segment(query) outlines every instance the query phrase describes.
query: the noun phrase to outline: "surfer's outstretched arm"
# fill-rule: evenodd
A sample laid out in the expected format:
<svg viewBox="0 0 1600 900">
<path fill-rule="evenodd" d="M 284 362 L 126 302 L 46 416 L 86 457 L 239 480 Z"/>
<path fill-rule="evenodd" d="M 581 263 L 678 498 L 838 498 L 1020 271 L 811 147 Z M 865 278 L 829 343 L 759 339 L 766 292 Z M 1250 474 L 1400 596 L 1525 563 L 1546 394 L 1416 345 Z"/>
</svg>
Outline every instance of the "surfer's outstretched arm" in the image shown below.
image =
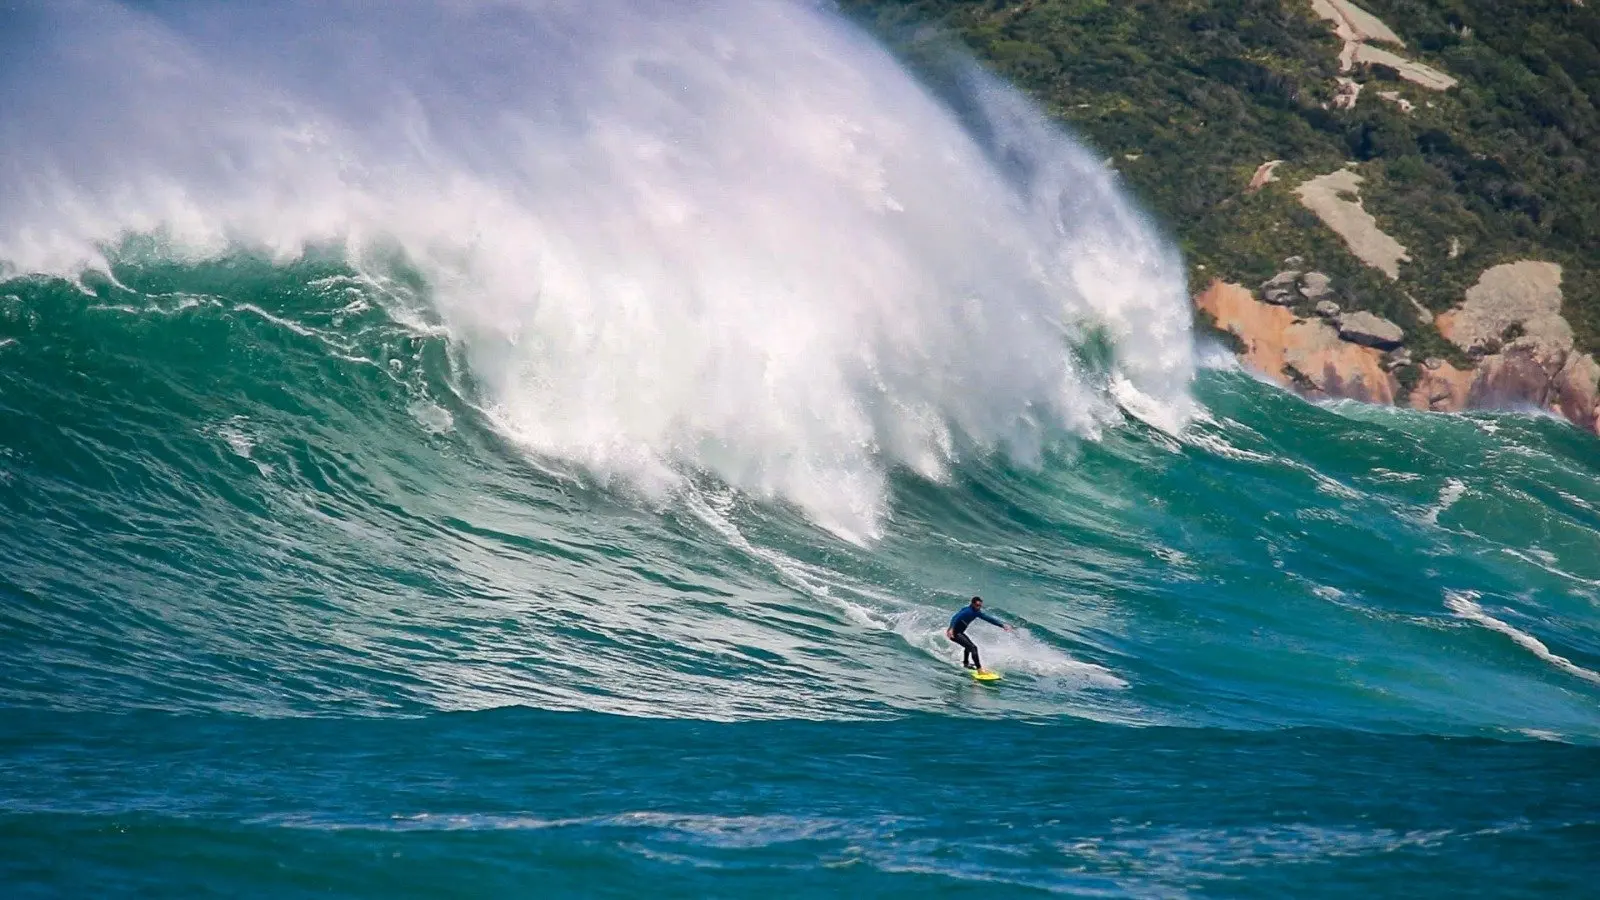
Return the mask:
<svg viewBox="0 0 1600 900">
<path fill-rule="evenodd" d="M 983 612 L 978 611 L 976 615 L 985 621 L 1009 631 L 1014 630 L 1013 626 L 1002 622 Z"/>
</svg>

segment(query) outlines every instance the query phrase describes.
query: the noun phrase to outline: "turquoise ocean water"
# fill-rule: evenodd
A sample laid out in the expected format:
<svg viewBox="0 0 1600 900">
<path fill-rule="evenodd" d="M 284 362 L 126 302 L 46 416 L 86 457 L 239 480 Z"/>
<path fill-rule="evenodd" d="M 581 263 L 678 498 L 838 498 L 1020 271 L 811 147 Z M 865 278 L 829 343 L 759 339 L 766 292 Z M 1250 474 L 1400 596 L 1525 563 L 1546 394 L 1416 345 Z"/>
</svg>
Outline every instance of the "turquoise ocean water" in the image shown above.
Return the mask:
<svg viewBox="0 0 1600 900">
<path fill-rule="evenodd" d="M 8 896 L 1346 896 L 1587 896 L 1600 872 L 1600 442 L 1551 417 L 1520 412 L 1441 415 L 1298 400 L 1239 371 L 1189 335 L 1181 262 L 1100 166 L 1003 87 L 972 74 L 959 97 L 929 94 L 866 37 L 807 4 L 606 3 L 397 7 L 375 22 L 357 6 L 97 5 L 12 9 L 1 94 L 19 114 L 0 124 L 12 185 L 0 211 L 0 892 Z M 977 686 L 961 673 L 942 623 L 972 593 L 1019 630 L 971 632 L 1004 682 Z"/>
</svg>

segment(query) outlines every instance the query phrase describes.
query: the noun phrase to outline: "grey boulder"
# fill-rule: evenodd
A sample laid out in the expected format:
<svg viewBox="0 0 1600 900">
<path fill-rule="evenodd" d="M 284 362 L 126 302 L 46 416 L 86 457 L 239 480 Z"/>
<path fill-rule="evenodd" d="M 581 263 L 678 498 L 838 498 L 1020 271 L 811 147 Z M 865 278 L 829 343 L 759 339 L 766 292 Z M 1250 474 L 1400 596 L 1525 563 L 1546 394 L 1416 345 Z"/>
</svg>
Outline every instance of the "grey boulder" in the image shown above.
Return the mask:
<svg viewBox="0 0 1600 900">
<path fill-rule="evenodd" d="M 1399 326 L 1392 322 L 1369 312 L 1357 312 L 1341 315 L 1337 321 L 1339 336 L 1346 341 L 1383 350 L 1391 350 L 1400 346 L 1404 339 L 1404 332 Z"/>
<path fill-rule="evenodd" d="M 1308 272 L 1300 280 L 1300 291 L 1306 299 L 1315 303 L 1324 300 L 1331 300 L 1334 294 L 1331 288 L 1331 279 L 1326 274 L 1319 272 Z"/>
<path fill-rule="evenodd" d="M 1301 273 L 1292 270 L 1280 272 L 1272 278 L 1262 283 L 1260 291 L 1262 299 L 1266 302 L 1281 305 L 1292 305 L 1298 298 L 1295 285 Z"/>
<path fill-rule="evenodd" d="M 1402 347 L 1387 353 L 1382 365 L 1385 370 L 1391 371 L 1414 364 L 1409 348 Z"/>
</svg>

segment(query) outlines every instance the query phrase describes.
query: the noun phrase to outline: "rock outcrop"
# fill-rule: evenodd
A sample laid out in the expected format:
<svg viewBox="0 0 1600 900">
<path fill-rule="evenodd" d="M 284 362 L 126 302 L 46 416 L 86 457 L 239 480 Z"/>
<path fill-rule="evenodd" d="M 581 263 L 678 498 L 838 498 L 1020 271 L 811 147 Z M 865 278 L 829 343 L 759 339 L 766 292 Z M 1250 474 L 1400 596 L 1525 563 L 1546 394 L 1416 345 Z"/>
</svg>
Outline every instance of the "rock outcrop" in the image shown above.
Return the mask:
<svg viewBox="0 0 1600 900">
<path fill-rule="evenodd" d="M 1463 370 L 1441 360 L 1429 360 L 1424 364 L 1421 377 L 1408 400 L 1413 408 L 1444 412 L 1473 409 L 1539 408 L 1558 414 L 1589 431 L 1600 433 L 1600 365 L 1588 354 L 1570 354 L 1554 374 L 1530 346 L 1523 344 L 1483 357 L 1476 368 Z"/>
<path fill-rule="evenodd" d="M 1260 300 L 1246 287 L 1217 280 L 1196 298 L 1196 306 L 1239 340 L 1245 365 L 1294 390 L 1311 397 L 1341 397 L 1391 405 L 1400 400 L 1419 410 L 1456 411 L 1472 408 L 1537 408 L 1557 413 L 1586 429 L 1600 434 L 1600 362 L 1575 349 L 1572 329 L 1561 315 L 1560 267 L 1550 263 L 1521 261 L 1487 269 L 1459 305 L 1434 319 L 1441 333 L 1477 364 L 1465 369 L 1437 357 L 1415 364 L 1400 326 L 1367 311 L 1343 312 L 1330 298 L 1316 301 L 1317 317 L 1299 318 L 1291 308 L 1302 298 L 1334 296 L 1332 285 L 1319 273 L 1282 272 L 1262 285 Z M 1416 372 L 1416 384 L 1406 396 L 1395 374 L 1402 369 Z"/>
<path fill-rule="evenodd" d="M 1363 181 L 1362 177 L 1350 169 L 1341 169 L 1306 181 L 1296 189 L 1302 204 L 1316 215 L 1331 229 L 1342 238 L 1356 256 L 1368 265 L 1381 270 L 1391 279 L 1399 279 L 1399 262 L 1410 261 L 1407 249 L 1391 236 L 1380 230 L 1374 217 L 1365 210 L 1359 198 L 1359 188 Z"/>
<path fill-rule="evenodd" d="M 1440 412 L 1458 411 L 1467 407 L 1471 387 L 1475 374 L 1473 370 L 1461 370 L 1446 361 L 1431 357 L 1422 364 L 1420 379 L 1410 393 L 1409 404 L 1412 408 Z"/>
<path fill-rule="evenodd" d="M 1266 162 L 1260 165 L 1253 175 L 1246 189 L 1246 193 L 1253 193 L 1259 190 L 1267 184 L 1274 182 L 1277 178 L 1273 171 L 1285 161 L 1278 159 Z"/>
<path fill-rule="evenodd" d="M 1297 270 L 1290 269 L 1279 272 L 1260 286 L 1259 297 L 1265 302 L 1283 306 L 1295 306 L 1303 300 L 1319 305 L 1330 302 L 1335 295 L 1331 287 L 1331 281 L 1326 274 L 1312 271 L 1303 274 Z M 1297 256 L 1285 260 L 1285 264 L 1299 264 L 1303 261 Z M 1336 312 L 1338 304 L 1333 304 Z"/>
<path fill-rule="evenodd" d="M 1392 405 L 1399 390 L 1398 381 L 1383 368 L 1383 355 L 1379 350 L 1342 340 L 1337 330 L 1321 318 L 1300 319 L 1288 308 L 1259 300 L 1245 287 L 1216 280 L 1196 300 L 1197 307 L 1210 315 L 1218 327 L 1232 333 L 1244 344 L 1243 362 L 1283 385 L 1315 397 L 1344 397 Z"/>
<path fill-rule="evenodd" d="M 1357 44 L 1351 55 L 1351 61 L 1356 64 L 1383 65 L 1396 71 L 1401 78 L 1426 88 L 1437 91 L 1444 91 L 1453 87 L 1458 83 L 1456 79 L 1431 67 L 1412 61 L 1386 50 L 1364 44 Z"/>
<path fill-rule="evenodd" d="M 1354 283 L 1345 294 L 1300 256 L 1292 256 L 1256 290 L 1217 280 L 1194 299 L 1199 309 L 1236 340 L 1243 363 L 1280 384 L 1311 397 L 1341 397 L 1381 403 L 1405 403 L 1420 410 L 1457 411 L 1472 408 L 1533 408 L 1553 412 L 1600 434 L 1600 361 L 1579 349 L 1574 331 L 1562 314 L 1561 268 L 1553 263 L 1526 260 L 1488 268 L 1453 308 L 1439 315 L 1416 299 L 1410 278 L 1429 275 L 1408 269 L 1403 282 L 1401 264 L 1412 262 L 1407 247 L 1382 230 L 1361 199 L 1362 166 L 1353 162 L 1292 186 L 1300 203 L 1340 238 L 1353 256 L 1396 283 L 1384 302 L 1400 321 L 1391 321 L 1359 307 L 1368 304 Z M 1415 61 L 1398 33 L 1352 0 L 1302 0 L 1330 24 L 1342 43 L 1333 97 L 1323 107 L 1354 108 L 1375 102 L 1363 97 L 1363 86 L 1375 76 L 1400 77 L 1409 85 L 1372 85 L 1379 99 L 1409 114 L 1437 107 L 1424 91 L 1449 91 L 1458 84 L 1450 75 Z M 1419 344 L 1407 345 L 1407 330 L 1429 322 L 1459 350 L 1418 361 Z M 1283 169 L 1281 160 L 1269 160 L 1257 168 L 1245 192 L 1263 191 Z M 1459 260 L 1467 250 L 1460 235 L 1419 233 L 1418 239 L 1447 243 L 1449 260 Z M 1422 325 L 1423 337 L 1438 346 L 1431 329 Z M 1389 205 L 1390 214 L 1404 220 L 1404 209 Z M 1397 308 L 1399 297 L 1409 302 L 1409 309 Z M 1281 237 L 1281 221 L 1271 227 Z"/>
<path fill-rule="evenodd" d="M 1358 344 L 1383 350 L 1393 350 L 1399 348 L 1404 338 L 1404 331 L 1395 323 L 1369 312 L 1360 311 L 1338 315 L 1336 321 L 1338 333 L 1342 339 Z"/>
<path fill-rule="evenodd" d="M 1479 354 L 1506 341 L 1509 332 L 1515 331 L 1547 354 L 1564 354 L 1573 348 L 1573 331 L 1560 313 L 1562 301 L 1560 266 L 1553 263 L 1532 261 L 1520 261 L 1493 267 L 1482 273 L 1477 283 L 1467 290 L 1461 305 L 1436 317 L 1436 325 L 1445 337 L 1469 353 Z"/>
<path fill-rule="evenodd" d="M 1554 408 L 1571 421 L 1600 435 L 1600 365 L 1591 354 L 1573 354 L 1554 382 Z"/>
<path fill-rule="evenodd" d="M 1344 43 L 1339 58 L 1341 72 L 1350 72 L 1358 63 L 1379 64 L 1394 69 L 1402 78 L 1433 90 L 1446 90 L 1458 83 L 1455 79 L 1435 69 L 1373 46 L 1368 42 L 1381 42 L 1405 48 L 1405 43 L 1384 22 L 1349 0 L 1311 0 L 1312 9 L 1316 14 L 1332 23 L 1336 34 Z M 1354 88 L 1359 94 L 1359 84 Z"/>
<path fill-rule="evenodd" d="M 1598 432 L 1600 381 L 1600 368 L 1591 355 L 1575 352 L 1573 331 L 1562 315 L 1561 267 L 1553 263 L 1522 260 L 1489 268 L 1465 294 L 1462 304 L 1438 316 L 1434 322 L 1442 334 L 1471 356 L 1480 358 L 1460 407 L 1497 408 L 1531 406 L 1555 412 L 1590 430 Z"/>
<path fill-rule="evenodd" d="M 1334 109 L 1345 110 L 1354 109 L 1357 104 L 1364 85 L 1348 77 L 1340 76 L 1335 79 L 1336 85 L 1334 95 L 1331 102 Z"/>
<path fill-rule="evenodd" d="M 1313 271 L 1305 274 L 1300 280 L 1299 288 L 1303 297 L 1314 304 L 1333 301 L 1334 293 L 1331 287 L 1331 279 L 1326 274 Z"/>
<path fill-rule="evenodd" d="M 1292 305 L 1301 298 L 1296 287 L 1301 274 L 1296 271 L 1290 270 L 1281 272 L 1262 284 L 1260 291 L 1261 298 L 1268 303 L 1287 306 Z"/>
</svg>

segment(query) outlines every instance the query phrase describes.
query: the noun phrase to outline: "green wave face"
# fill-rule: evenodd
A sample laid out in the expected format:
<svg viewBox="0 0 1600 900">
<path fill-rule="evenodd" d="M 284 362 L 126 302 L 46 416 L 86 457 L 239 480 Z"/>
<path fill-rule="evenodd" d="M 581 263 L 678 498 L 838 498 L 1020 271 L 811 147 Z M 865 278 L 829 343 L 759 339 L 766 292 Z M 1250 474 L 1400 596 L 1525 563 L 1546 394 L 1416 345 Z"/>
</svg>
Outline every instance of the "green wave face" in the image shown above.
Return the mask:
<svg viewBox="0 0 1600 900">
<path fill-rule="evenodd" d="M 257 714 L 371 714 L 516 705 L 699 718 L 859 717 L 918 711 L 968 715 L 1070 715 L 1121 722 L 1254 728 L 1308 725 L 1436 734 L 1539 733 L 1586 741 L 1596 737 L 1594 440 L 1550 418 L 1510 415 L 1439 416 L 1347 405 L 1313 407 L 1228 369 L 1205 370 L 1195 388 L 1206 412 L 1174 437 L 1131 416 L 1092 439 L 1063 437 L 1029 465 L 996 451 L 967 453 L 943 480 L 892 469 L 882 538 L 857 545 L 822 528 L 795 504 L 736 490 L 707 472 L 691 472 L 667 495 L 653 495 L 512 441 L 446 331 L 385 312 L 404 280 L 376 281 L 332 260 L 281 265 L 240 256 L 208 265 L 132 263 L 95 288 L 36 278 L 8 283 L 5 376 L 6 582 L 12 619 L 4 692 L 8 705 L 76 709 L 234 710 Z M 1020 631 L 973 631 L 1009 690 L 974 695 L 954 675 L 943 619 L 974 592 Z"/>
</svg>

